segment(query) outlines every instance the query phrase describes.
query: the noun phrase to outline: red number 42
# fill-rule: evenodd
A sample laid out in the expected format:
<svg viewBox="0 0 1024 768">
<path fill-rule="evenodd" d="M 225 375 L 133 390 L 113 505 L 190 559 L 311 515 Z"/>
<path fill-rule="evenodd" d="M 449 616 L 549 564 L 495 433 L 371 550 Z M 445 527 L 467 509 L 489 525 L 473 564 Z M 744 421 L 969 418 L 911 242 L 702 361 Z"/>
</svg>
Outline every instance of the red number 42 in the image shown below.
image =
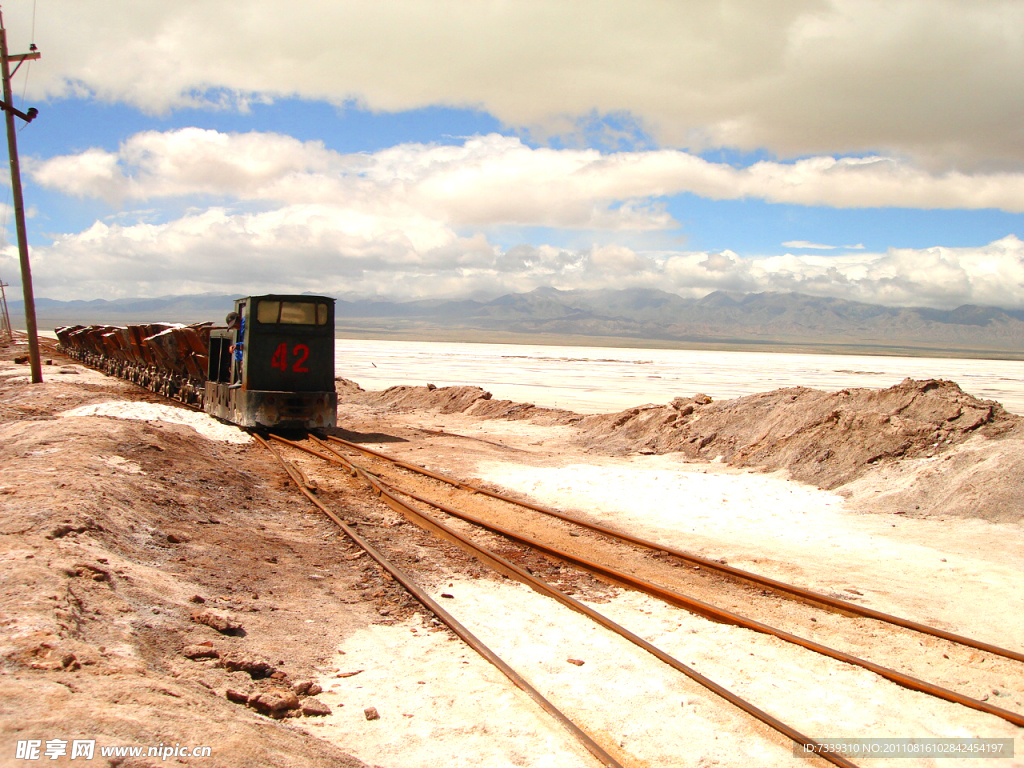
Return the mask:
<svg viewBox="0 0 1024 768">
<path fill-rule="evenodd" d="M 309 372 L 305 364 L 309 355 L 309 349 L 307 345 L 303 344 L 298 344 L 292 349 L 291 354 L 295 356 L 295 360 L 291 367 L 292 372 L 304 373 Z M 271 360 L 271 366 L 282 371 L 287 371 L 289 363 L 289 352 L 287 343 L 280 343 L 276 349 Z"/>
</svg>

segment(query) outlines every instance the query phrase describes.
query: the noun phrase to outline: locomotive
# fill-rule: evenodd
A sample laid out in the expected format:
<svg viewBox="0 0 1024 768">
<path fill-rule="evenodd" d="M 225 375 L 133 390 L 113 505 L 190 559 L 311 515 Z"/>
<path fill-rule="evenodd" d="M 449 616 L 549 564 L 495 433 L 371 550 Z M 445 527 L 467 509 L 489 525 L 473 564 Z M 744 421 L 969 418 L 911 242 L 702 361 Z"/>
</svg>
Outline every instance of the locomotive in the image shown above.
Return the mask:
<svg viewBox="0 0 1024 768">
<path fill-rule="evenodd" d="M 164 395 L 195 406 L 216 417 L 243 427 L 314 430 L 336 427 L 337 397 L 334 384 L 334 299 L 324 296 L 268 294 L 237 299 L 225 327 L 206 323 L 187 325 L 161 323 L 123 326 L 72 326 L 55 329 L 61 348 L 70 356 Z"/>
</svg>

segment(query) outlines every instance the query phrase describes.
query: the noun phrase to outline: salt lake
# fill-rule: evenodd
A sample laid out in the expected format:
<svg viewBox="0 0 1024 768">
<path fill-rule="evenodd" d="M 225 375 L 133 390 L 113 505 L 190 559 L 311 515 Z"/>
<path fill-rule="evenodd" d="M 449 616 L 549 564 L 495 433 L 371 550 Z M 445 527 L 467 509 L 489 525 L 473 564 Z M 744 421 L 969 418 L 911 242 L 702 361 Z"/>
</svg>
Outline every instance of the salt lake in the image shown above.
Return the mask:
<svg viewBox="0 0 1024 768">
<path fill-rule="evenodd" d="M 647 403 L 667 403 L 674 398 L 703 393 L 720 400 L 786 387 L 803 386 L 830 391 L 858 387 L 886 388 L 907 378 L 952 380 L 974 396 L 1000 401 L 1008 410 L 1024 415 L 1024 361 L 884 356 L 858 356 L 729 351 L 648 349 L 340 339 L 336 341 L 336 374 L 354 381 L 365 389 L 374 390 L 396 385 L 477 385 L 493 393 L 494 397 L 587 413 L 610 412 Z"/>
</svg>

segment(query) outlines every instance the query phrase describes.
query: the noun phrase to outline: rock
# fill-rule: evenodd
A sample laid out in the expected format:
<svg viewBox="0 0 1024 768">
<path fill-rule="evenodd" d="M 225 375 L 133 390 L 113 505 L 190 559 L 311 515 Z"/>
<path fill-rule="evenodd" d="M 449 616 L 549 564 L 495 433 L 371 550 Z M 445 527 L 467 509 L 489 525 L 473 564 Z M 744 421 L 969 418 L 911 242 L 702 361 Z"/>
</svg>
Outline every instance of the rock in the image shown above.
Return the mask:
<svg viewBox="0 0 1024 768">
<path fill-rule="evenodd" d="M 220 654 L 216 649 L 209 645 L 204 645 L 199 644 L 186 646 L 181 653 L 187 658 L 197 660 L 212 658 L 219 658 Z"/>
<path fill-rule="evenodd" d="M 253 679 L 264 679 L 272 676 L 277 670 L 267 662 L 248 655 L 240 654 L 232 654 L 221 658 L 221 665 L 229 672 L 245 672 Z"/>
<path fill-rule="evenodd" d="M 332 710 L 324 703 L 317 699 L 310 698 L 304 700 L 301 705 L 301 711 L 303 715 L 308 717 L 321 716 L 327 716 L 332 714 Z"/>
<path fill-rule="evenodd" d="M 293 691 L 300 696 L 314 696 L 322 692 L 322 687 L 313 680 L 305 680 L 295 682 L 292 687 Z"/>
<path fill-rule="evenodd" d="M 240 704 L 247 704 L 249 696 L 245 693 L 230 688 L 226 690 L 225 695 L 228 700 Z"/>
<path fill-rule="evenodd" d="M 578 666 L 583 666 L 585 663 L 585 661 L 578 659 L 573 658 L 569 658 L 565 660 L 571 664 Z"/>
<path fill-rule="evenodd" d="M 288 710 L 298 710 L 300 706 L 299 698 L 290 690 L 277 688 L 261 692 L 249 698 L 248 705 L 260 713 L 276 719 L 287 716 Z"/>
<path fill-rule="evenodd" d="M 364 715 L 367 721 L 371 721 L 381 719 L 377 709 L 374 707 L 370 707 L 365 709 L 364 710 Z"/>
<path fill-rule="evenodd" d="M 51 530 L 46 536 L 47 539 L 53 539 L 62 538 L 73 533 L 82 533 L 88 530 L 88 527 L 84 525 L 73 525 L 69 523 L 62 523 Z"/>
<path fill-rule="evenodd" d="M 170 533 L 166 535 L 166 540 L 170 543 L 174 544 L 181 543 L 186 543 L 191 541 L 191 537 L 189 535 L 182 533 Z"/>
<path fill-rule="evenodd" d="M 206 610 L 198 613 L 193 613 L 192 620 L 198 623 L 209 626 L 222 634 L 233 635 L 244 634 L 242 626 L 222 612 L 210 610 Z"/>
<path fill-rule="evenodd" d="M 66 563 L 62 564 L 57 563 L 60 570 L 67 576 L 71 578 L 85 578 L 97 581 L 110 581 L 110 575 L 109 571 L 99 566 L 83 562 L 79 562 L 72 565 Z"/>
</svg>

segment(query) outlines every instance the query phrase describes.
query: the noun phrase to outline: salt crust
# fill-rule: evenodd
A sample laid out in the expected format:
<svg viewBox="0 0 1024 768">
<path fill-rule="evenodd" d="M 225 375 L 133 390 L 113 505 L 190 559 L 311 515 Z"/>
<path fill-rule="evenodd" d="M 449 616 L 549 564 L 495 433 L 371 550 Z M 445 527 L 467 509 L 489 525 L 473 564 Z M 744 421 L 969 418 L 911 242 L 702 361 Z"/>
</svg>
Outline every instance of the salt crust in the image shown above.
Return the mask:
<svg viewBox="0 0 1024 768">
<path fill-rule="evenodd" d="M 1007 620 L 1007 606 L 1018 604 L 1024 554 L 1019 525 L 992 523 L 982 520 L 958 520 L 955 526 L 941 519 L 914 519 L 849 511 L 840 495 L 786 479 L 781 473 L 761 474 L 713 464 L 689 464 L 674 455 L 592 460 L 593 464 L 571 464 L 555 467 L 529 467 L 508 462 L 480 461 L 477 476 L 541 503 L 556 501 L 559 507 L 677 548 L 729 559 L 730 564 L 810 588 L 840 592 L 852 587 L 868 595 L 872 607 L 928 623 L 954 624 L 965 633 L 1012 647 L 1024 646 L 1024 623 Z M 913 588 L 907 579 L 908 568 L 914 572 Z"/>
<path fill-rule="evenodd" d="M 451 596 L 445 602 L 479 638 L 627 765 L 807 766 L 807 761 L 793 756 L 792 744 L 639 648 L 515 582 L 457 579 L 430 588 L 434 597 Z M 393 626 L 373 626 L 355 633 L 341 644 L 342 673 L 363 670 L 353 677 L 323 677 L 324 699 L 336 711 L 319 733 L 347 746 L 365 761 L 400 768 L 424 767 L 443 742 L 446 768 L 584 766 L 598 765 L 565 732 L 483 660 L 445 634 L 427 632 L 417 617 Z M 739 628 L 717 624 L 634 593 L 623 593 L 597 609 L 692 667 L 813 737 L 866 734 L 876 737 L 1015 737 L 1014 726 L 895 685 L 863 669 L 822 658 L 810 663 L 805 652 L 779 640 Z M 383 719 L 368 725 L 362 711 L 373 705 Z M 929 761 L 909 760 L 906 766 L 931 765 Z"/>
<path fill-rule="evenodd" d="M 237 427 L 222 423 L 203 413 L 199 413 L 168 405 L 127 401 L 110 401 L 75 408 L 61 413 L 61 417 L 100 416 L 131 420 L 158 421 L 183 425 L 191 427 L 202 436 L 210 440 L 242 444 L 250 442 L 251 438 L 243 431 Z"/>
</svg>

